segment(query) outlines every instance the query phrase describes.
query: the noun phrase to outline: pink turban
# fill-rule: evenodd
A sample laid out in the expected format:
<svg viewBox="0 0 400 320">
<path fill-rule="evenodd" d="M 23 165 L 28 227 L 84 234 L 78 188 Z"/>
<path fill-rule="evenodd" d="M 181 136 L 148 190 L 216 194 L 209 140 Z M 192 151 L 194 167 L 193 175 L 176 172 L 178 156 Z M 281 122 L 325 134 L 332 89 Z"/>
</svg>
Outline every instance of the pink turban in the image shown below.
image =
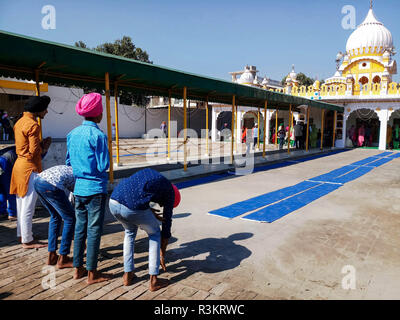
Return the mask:
<svg viewBox="0 0 400 320">
<path fill-rule="evenodd" d="M 77 102 L 76 107 L 76 112 L 80 115 L 84 117 L 96 117 L 102 114 L 103 110 L 102 101 L 102 97 L 100 94 L 96 93 L 90 93 L 85 95 Z"/>
<path fill-rule="evenodd" d="M 174 202 L 173 208 L 174 206 L 174 208 L 178 206 L 181 200 L 181 196 L 179 191 L 177 187 L 173 184 L 172 185 L 172 186 L 174 190 L 175 197 Z"/>
</svg>

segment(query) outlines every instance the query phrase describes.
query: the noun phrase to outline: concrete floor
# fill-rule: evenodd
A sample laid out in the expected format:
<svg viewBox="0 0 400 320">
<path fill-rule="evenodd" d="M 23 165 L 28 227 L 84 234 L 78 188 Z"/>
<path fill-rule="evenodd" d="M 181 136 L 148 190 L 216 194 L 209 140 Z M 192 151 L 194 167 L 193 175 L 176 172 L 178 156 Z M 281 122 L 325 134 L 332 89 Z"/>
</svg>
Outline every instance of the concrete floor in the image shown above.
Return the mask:
<svg viewBox="0 0 400 320">
<path fill-rule="evenodd" d="M 221 242 L 221 247 L 210 245 L 209 257 L 225 260 L 233 279 L 247 288 L 273 298 L 320 299 L 398 299 L 400 295 L 400 239 L 398 231 L 400 226 L 400 202 L 398 198 L 400 179 L 398 173 L 400 169 L 400 160 L 396 159 L 385 165 L 377 168 L 360 178 L 292 213 L 270 224 L 248 221 L 237 218 L 230 220 L 205 214 L 212 210 L 281 188 L 293 185 L 305 180 L 351 163 L 379 153 L 377 150 L 353 150 L 348 152 L 229 180 L 193 187 L 182 191 L 182 204 L 178 211 L 191 214 L 185 218 L 174 221 L 173 234 L 181 242 L 194 244 L 203 242 L 208 238 L 210 244 Z M 347 265 L 355 266 L 356 274 L 356 290 L 346 290 L 342 289 L 342 279 L 347 275 L 342 273 L 342 268 Z"/>
<path fill-rule="evenodd" d="M 172 285 L 153 294 L 147 291 L 147 239 L 143 230 L 138 233 L 138 252 L 136 256 L 139 280 L 132 287 L 123 287 L 120 277 L 122 273 L 122 249 L 123 233 L 119 224 L 113 221 L 107 223 L 101 246 L 102 260 L 99 268 L 117 275 L 110 283 L 85 287 L 82 281 L 78 283 L 72 279 L 72 272 L 64 269 L 56 272 L 61 284 L 55 292 L 41 288 L 42 271 L 46 255 L 46 249 L 24 252 L 15 241 L 10 243 L 9 238 L 16 232 L 14 224 L 2 221 L 0 237 L 0 297 L 7 299 L 210 299 L 398 299 L 400 295 L 400 235 L 400 203 L 398 196 L 400 185 L 400 160 L 396 159 L 343 186 L 339 189 L 272 223 L 260 223 L 237 218 L 227 219 L 207 214 L 210 211 L 275 190 L 286 187 L 376 154 L 381 151 L 357 149 L 284 167 L 181 189 L 182 200 L 174 215 L 171 239 L 167 255 L 167 271 L 160 276 L 171 279 Z M 355 289 L 344 289 L 342 284 L 348 275 L 343 268 L 350 265 L 355 273 Z M 46 214 L 42 214 L 34 221 L 34 231 L 45 234 L 48 221 Z M 28 278 L 35 278 L 34 286 Z M 30 263 L 23 262 L 23 257 Z"/>
</svg>

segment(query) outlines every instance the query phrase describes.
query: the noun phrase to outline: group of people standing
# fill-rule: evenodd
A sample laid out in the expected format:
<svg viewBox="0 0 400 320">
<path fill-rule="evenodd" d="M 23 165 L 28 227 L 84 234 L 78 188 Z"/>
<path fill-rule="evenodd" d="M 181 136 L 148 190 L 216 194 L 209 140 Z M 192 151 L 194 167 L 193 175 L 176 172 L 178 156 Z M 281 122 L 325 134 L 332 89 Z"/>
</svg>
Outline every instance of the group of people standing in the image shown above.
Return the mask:
<svg viewBox="0 0 400 320">
<path fill-rule="evenodd" d="M 6 211 L 10 218 L 17 216 L 17 235 L 24 249 L 28 249 L 48 247 L 47 265 L 55 265 L 59 268 L 74 268 L 73 279 L 79 279 L 87 275 L 87 284 L 109 280 L 111 275 L 99 272 L 97 265 L 107 200 L 108 170 L 110 162 L 107 137 L 98 126 L 103 117 L 102 96 L 96 93 L 90 93 L 83 96 L 76 105 L 76 112 L 84 118 L 82 124 L 71 131 L 67 136 L 67 146 L 66 163 L 42 171 L 42 158 L 45 157 L 51 144 L 51 137 L 41 140 L 41 130 L 37 120 L 45 117 L 50 100 L 47 96 L 33 97 L 27 102 L 23 116 L 14 126 L 15 148 L 9 150 L 0 156 L 1 172 L 1 209 L 4 213 L 4 203 L 9 203 Z M 168 241 L 171 236 L 172 210 L 180 203 L 180 193 L 176 186 L 155 170 L 144 169 L 121 181 L 114 189 L 110 197 L 109 205 L 110 211 L 126 230 L 123 249 L 124 267 L 123 285 L 130 285 L 134 278 L 134 241 L 139 227 L 149 234 L 149 260 L 150 290 L 154 291 L 166 286 L 168 281 L 157 278 L 160 264 L 165 271 L 165 257 Z M 38 197 L 50 214 L 48 233 L 48 243 L 44 243 L 34 238 L 32 231 L 32 221 Z M 151 201 L 163 207 L 163 213 L 149 207 Z M 63 234 L 58 254 L 58 237 Z M 73 257 L 69 256 L 73 239 Z M 86 250 L 86 269 L 83 265 Z"/>
<path fill-rule="evenodd" d="M 291 148 L 295 148 L 300 150 L 305 148 L 306 134 L 307 126 L 301 121 L 294 121 L 289 133 L 289 126 L 284 127 L 283 123 L 279 125 L 275 138 L 275 131 L 273 127 L 272 132 L 272 142 L 275 143 L 275 140 L 279 145 L 279 149 L 282 150 L 285 145 L 290 145 Z M 312 128 L 310 126 L 310 133 L 312 132 Z"/>
<path fill-rule="evenodd" d="M 271 143 L 275 144 L 275 143 L 279 144 L 279 149 L 282 150 L 284 146 L 289 144 L 291 148 L 295 148 L 299 150 L 304 150 L 306 145 L 307 135 L 307 128 L 306 124 L 302 121 L 294 121 L 289 133 L 289 126 L 284 127 L 283 123 L 279 124 L 276 134 L 274 126 L 271 131 Z M 312 122 L 309 126 L 309 131 L 308 148 L 316 148 L 320 145 L 321 139 L 321 130 L 316 127 Z"/>
<path fill-rule="evenodd" d="M 365 126 L 364 124 L 360 124 L 362 125 L 356 127 L 353 125 L 348 129 L 347 136 L 351 141 L 353 147 L 365 147 L 372 146 L 373 136 L 370 126 Z"/>
<path fill-rule="evenodd" d="M 0 110 L 0 140 L 6 141 L 13 140 L 13 125 L 14 125 L 13 121 L 8 114 L 7 111 Z"/>
</svg>

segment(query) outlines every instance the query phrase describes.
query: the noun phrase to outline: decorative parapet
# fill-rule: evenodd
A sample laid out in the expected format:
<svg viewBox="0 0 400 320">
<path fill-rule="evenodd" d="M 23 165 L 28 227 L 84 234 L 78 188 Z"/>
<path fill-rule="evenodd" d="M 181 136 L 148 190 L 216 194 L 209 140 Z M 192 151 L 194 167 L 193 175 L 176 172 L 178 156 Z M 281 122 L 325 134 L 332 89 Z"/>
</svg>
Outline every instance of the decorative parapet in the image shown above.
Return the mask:
<svg viewBox="0 0 400 320">
<path fill-rule="evenodd" d="M 330 99 L 340 97 L 361 97 L 368 98 L 366 97 L 380 98 L 384 99 L 389 97 L 391 98 L 395 97 L 400 99 L 400 84 L 395 82 L 389 83 L 382 81 L 382 83 L 378 83 L 361 85 L 359 83 L 353 84 L 322 84 L 319 91 L 313 86 L 306 86 L 292 87 L 290 94 L 294 96 L 308 97 L 309 98 L 317 96 L 321 97 L 321 99 Z M 277 92 L 287 93 L 286 89 L 276 89 Z"/>
<path fill-rule="evenodd" d="M 400 90 L 399 90 L 400 88 L 398 83 L 393 82 L 389 84 L 388 89 L 388 94 L 391 95 L 396 95 L 400 94 Z"/>
</svg>

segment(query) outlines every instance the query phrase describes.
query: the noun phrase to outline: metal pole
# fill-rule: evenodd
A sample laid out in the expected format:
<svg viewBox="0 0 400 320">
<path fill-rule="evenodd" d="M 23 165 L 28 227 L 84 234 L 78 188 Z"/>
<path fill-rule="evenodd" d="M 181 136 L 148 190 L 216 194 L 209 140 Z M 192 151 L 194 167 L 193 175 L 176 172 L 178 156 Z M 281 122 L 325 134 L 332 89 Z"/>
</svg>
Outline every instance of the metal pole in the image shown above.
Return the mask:
<svg viewBox="0 0 400 320">
<path fill-rule="evenodd" d="M 36 90 L 36 96 L 40 96 L 40 91 L 39 74 L 39 70 L 35 70 L 35 74 Z M 41 142 L 43 138 L 42 131 L 42 127 L 41 118 L 39 117 L 37 117 L 37 121 L 39 125 L 40 129 L 39 135 Z"/>
<path fill-rule="evenodd" d="M 113 160 L 112 139 L 111 121 L 110 102 L 110 91 L 109 74 L 107 71 L 105 74 L 105 84 L 106 102 L 107 122 L 108 144 L 110 161 L 109 172 L 109 177 L 111 185 L 114 181 L 113 172 Z"/>
<path fill-rule="evenodd" d="M 288 139 L 288 154 L 290 154 L 290 137 L 291 133 L 292 119 L 292 107 L 290 104 L 289 113 L 289 122 Z"/>
<path fill-rule="evenodd" d="M 320 140 L 321 138 L 320 145 L 320 150 L 323 150 L 323 143 L 324 127 L 324 111 L 326 110 L 322 109 L 322 115 L 321 130 L 321 136 Z"/>
<path fill-rule="evenodd" d="M 266 126 L 267 110 L 267 101 L 265 101 L 264 112 L 264 125 L 263 142 L 263 158 L 265 158 L 266 148 Z"/>
<path fill-rule="evenodd" d="M 258 123 L 257 121 L 257 148 L 259 151 L 260 141 L 260 108 L 258 108 L 257 119 Z"/>
<path fill-rule="evenodd" d="M 186 142 L 187 136 L 187 119 L 186 115 L 187 101 L 187 88 L 186 85 L 183 89 L 184 110 L 184 115 L 183 113 L 184 121 L 184 171 L 187 171 L 187 144 L 186 146 L 187 140 Z"/>
<path fill-rule="evenodd" d="M 334 111 L 334 120 L 333 135 L 333 139 L 332 148 L 336 147 L 335 146 L 336 130 L 337 122 L 336 124 L 337 120 L 337 111 Z"/>
<path fill-rule="evenodd" d="M 171 152 L 170 154 L 171 148 L 171 134 L 170 130 L 171 126 L 171 90 L 169 90 L 169 94 L 168 111 L 168 144 L 168 148 L 167 159 L 170 160 L 171 158 Z"/>
<path fill-rule="evenodd" d="M 209 120 L 208 117 L 209 119 L 208 110 L 208 97 L 207 95 L 206 106 L 205 104 L 206 110 L 206 154 L 208 157 L 209 153 L 209 123 L 208 125 Z"/>
<path fill-rule="evenodd" d="M 309 120 L 310 110 L 310 106 L 308 106 L 307 109 L 307 117 L 306 138 L 306 151 L 308 151 L 308 147 L 309 143 L 308 144 L 309 138 Z"/>
<path fill-rule="evenodd" d="M 279 144 L 278 143 L 277 137 L 278 127 L 278 109 L 276 109 L 276 110 L 275 114 L 276 112 L 275 127 L 275 145 Z"/>
<path fill-rule="evenodd" d="M 235 94 L 232 99 L 232 110 L 231 129 L 231 164 L 233 164 L 233 160 L 234 158 L 233 154 L 234 148 L 234 126 L 235 108 Z"/>
<path fill-rule="evenodd" d="M 118 104 L 118 86 L 117 82 L 115 82 L 114 87 L 115 109 L 115 118 L 116 124 L 115 122 L 116 128 L 116 154 L 117 164 L 119 167 L 120 163 L 119 142 L 119 131 Z"/>
<path fill-rule="evenodd" d="M 237 127 L 237 101 L 235 104 L 235 122 L 233 128 L 235 128 L 235 130 L 231 132 L 235 133 L 234 134 L 233 136 L 234 142 L 234 151 L 237 152 L 237 129 L 236 131 Z"/>
</svg>

